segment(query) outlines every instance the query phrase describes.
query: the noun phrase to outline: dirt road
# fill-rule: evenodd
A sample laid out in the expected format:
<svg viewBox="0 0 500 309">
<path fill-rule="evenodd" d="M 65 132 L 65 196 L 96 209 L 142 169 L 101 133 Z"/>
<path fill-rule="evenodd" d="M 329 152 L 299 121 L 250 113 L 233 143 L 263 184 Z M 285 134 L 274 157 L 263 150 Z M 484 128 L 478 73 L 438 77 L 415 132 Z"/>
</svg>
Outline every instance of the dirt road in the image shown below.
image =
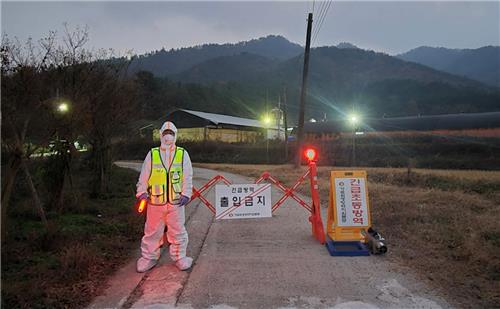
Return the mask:
<svg viewBox="0 0 500 309">
<path fill-rule="evenodd" d="M 447 308 L 452 307 L 428 287 L 414 278 L 410 270 L 388 262 L 382 256 L 358 257 L 331 257 L 324 246 L 320 245 L 311 235 L 307 212 L 290 199 L 270 219 L 215 220 L 209 210 L 196 199 L 187 206 L 187 227 L 190 238 L 188 253 L 196 260 L 191 271 L 179 272 L 172 264 L 167 254 L 163 254 L 159 265 L 146 274 L 135 274 L 135 260 L 131 262 L 117 273 L 109 282 L 109 286 L 105 293 L 93 301 L 89 308 L 169 308 L 173 307 L 188 308 Z M 199 187 L 218 172 L 195 167 L 194 185 Z M 233 174 L 224 174 L 235 183 L 248 183 L 252 180 Z M 141 164 L 121 161 L 118 165 L 138 170 Z M 279 199 L 279 193 L 273 190 L 273 200 Z M 207 198 L 214 200 L 213 190 L 208 193 Z"/>
</svg>

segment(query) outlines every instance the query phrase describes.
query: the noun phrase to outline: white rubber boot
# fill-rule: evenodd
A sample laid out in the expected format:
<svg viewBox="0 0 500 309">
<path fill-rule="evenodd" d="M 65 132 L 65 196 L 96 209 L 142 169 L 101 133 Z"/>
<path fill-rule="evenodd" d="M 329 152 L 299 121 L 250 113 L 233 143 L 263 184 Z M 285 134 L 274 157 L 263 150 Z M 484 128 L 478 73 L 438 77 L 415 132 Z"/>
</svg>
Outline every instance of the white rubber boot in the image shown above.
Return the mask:
<svg viewBox="0 0 500 309">
<path fill-rule="evenodd" d="M 157 260 L 152 260 L 141 257 L 137 261 L 137 269 L 136 267 L 137 272 L 142 273 L 147 271 L 153 268 L 157 264 Z"/>
<path fill-rule="evenodd" d="M 184 257 L 180 259 L 175 263 L 175 264 L 178 269 L 182 271 L 189 270 L 187 269 L 191 268 L 193 260 L 191 257 Z"/>
</svg>

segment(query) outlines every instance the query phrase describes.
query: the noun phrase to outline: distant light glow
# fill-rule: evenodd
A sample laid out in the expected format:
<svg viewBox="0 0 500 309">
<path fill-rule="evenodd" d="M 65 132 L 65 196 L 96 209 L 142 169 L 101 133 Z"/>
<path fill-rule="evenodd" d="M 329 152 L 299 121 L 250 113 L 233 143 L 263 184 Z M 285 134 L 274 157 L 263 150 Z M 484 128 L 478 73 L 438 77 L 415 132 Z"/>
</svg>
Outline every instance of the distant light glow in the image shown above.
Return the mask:
<svg viewBox="0 0 500 309">
<path fill-rule="evenodd" d="M 265 115 L 262 120 L 265 125 L 268 126 L 270 125 L 272 120 L 270 116 L 269 115 Z"/>
<path fill-rule="evenodd" d="M 66 103 L 60 103 L 57 107 L 57 111 L 61 113 L 65 113 L 69 111 L 69 105 Z"/>
<path fill-rule="evenodd" d="M 317 119 L 312 118 L 308 121 L 312 123 L 318 122 L 315 120 Z"/>
<path fill-rule="evenodd" d="M 359 123 L 360 121 L 360 117 L 356 114 L 351 114 L 348 119 L 351 124 L 351 125 L 355 125 Z"/>
</svg>

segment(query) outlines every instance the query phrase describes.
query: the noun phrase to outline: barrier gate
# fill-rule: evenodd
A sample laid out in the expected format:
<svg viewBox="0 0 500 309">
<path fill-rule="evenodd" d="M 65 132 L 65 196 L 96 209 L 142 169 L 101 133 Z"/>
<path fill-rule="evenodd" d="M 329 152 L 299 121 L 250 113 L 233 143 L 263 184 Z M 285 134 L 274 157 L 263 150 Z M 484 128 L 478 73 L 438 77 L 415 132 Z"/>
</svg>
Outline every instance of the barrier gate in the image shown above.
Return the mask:
<svg viewBox="0 0 500 309">
<path fill-rule="evenodd" d="M 283 192 L 283 194 L 271 207 L 273 213 L 284 203 L 286 199 L 290 197 L 310 213 L 309 220 L 311 224 L 313 236 L 323 245 L 325 242 L 325 234 L 320 209 L 320 203 L 317 173 L 316 159 L 317 155 L 315 149 L 307 149 L 305 154 L 309 162 L 307 171 L 298 179 L 292 187 L 288 188 L 268 172 L 264 172 L 260 177 L 256 179 L 254 183 L 257 184 L 267 181 L 274 185 Z M 233 183 L 221 175 L 216 175 L 199 189 L 198 189 L 193 186 L 193 192 L 191 201 L 197 198 L 199 198 L 202 203 L 206 205 L 209 210 L 214 214 L 216 213 L 215 207 L 202 194 L 219 182 L 222 182 L 227 185 L 231 185 Z M 309 175 L 312 204 L 311 206 L 295 193 L 296 189 L 305 181 Z"/>
</svg>

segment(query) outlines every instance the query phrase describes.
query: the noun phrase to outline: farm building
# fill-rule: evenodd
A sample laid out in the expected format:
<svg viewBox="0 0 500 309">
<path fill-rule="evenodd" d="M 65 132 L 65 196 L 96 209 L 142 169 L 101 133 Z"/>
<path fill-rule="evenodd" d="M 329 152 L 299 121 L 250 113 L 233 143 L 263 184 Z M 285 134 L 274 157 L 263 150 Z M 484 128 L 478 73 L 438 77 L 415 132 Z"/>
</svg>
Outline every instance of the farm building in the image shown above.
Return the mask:
<svg viewBox="0 0 500 309">
<path fill-rule="evenodd" d="M 178 129 L 178 140 L 201 141 L 210 140 L 228 142 L 230 143 L 239 142 L 253 143 L 263 139 L 267 136 L 268 139 L 274 139 L 278 138 L 278 131 L 276 127 L 271 126 L 268 128 L 259 120 L 231 116 L 183 109 L 179 109 L 170 113 L 165 119 L 174 122 Z M 284 136 L 284 130 L 281 129 L 281 137 Z"/>
<path fill-rule="evenodd" d="M 500 137 L 500 112 L 490 112 L 486 113 L 473 113 L 451 114 L 410 117 L 382 118 L 374 119 L 365 119 L 355 126 L 347 120 L 307 123 L 305 124 L 304 131 L 307 139 L 312 140 L 329 140 L 334 139 L 343 134 L 352 134 L 353 130 L 359 134 L 363 134 L 368 136 L 373 135 L 396 136 L 433 134 L 438 135 L 473 136 L 482 137 Z"/>
</svg>

